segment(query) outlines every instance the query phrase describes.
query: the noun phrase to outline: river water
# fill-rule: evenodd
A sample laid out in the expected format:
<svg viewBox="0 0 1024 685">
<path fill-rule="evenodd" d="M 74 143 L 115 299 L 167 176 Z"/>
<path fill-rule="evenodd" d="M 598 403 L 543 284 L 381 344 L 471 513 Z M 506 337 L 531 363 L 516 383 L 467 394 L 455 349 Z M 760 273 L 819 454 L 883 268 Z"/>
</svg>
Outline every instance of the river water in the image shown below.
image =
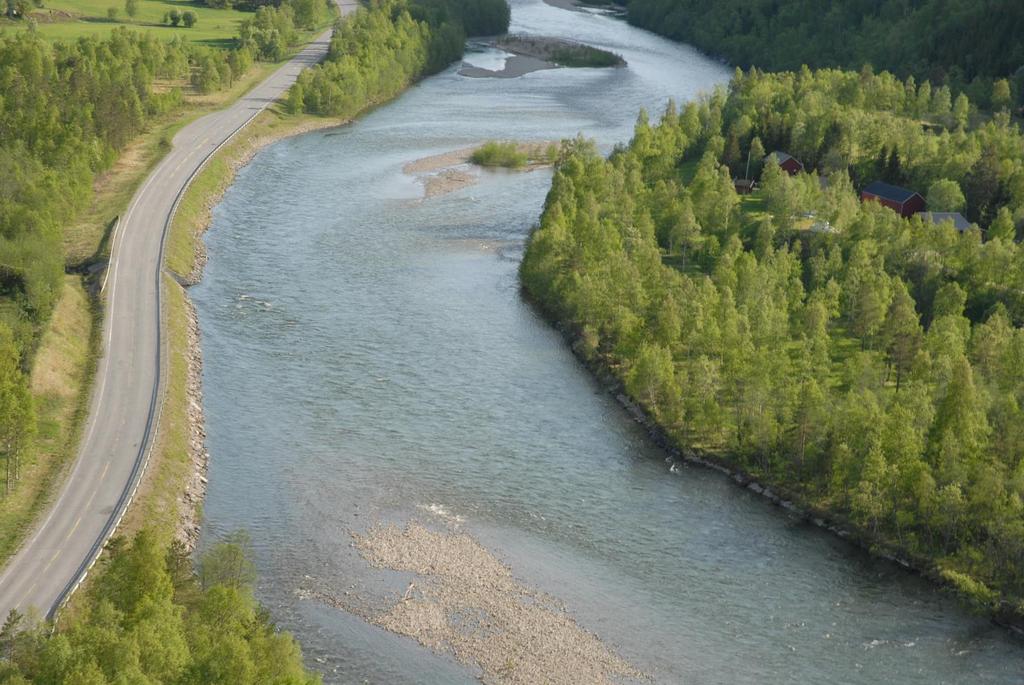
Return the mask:
<svg viewBox="0 0 1024 685">
<path fill-rule="evenodd" d="M 310 584 L 356 601 L 405 587 L 400 575 L 371 571 L 351 547 L 351 535 L 379 521 L 456 519 L 526 582 L 562 599 L 573 616 L 660 683 L 1021 683 L 1024 672 L 1024 648 L 1003 631 L 966 613 L 927 583 L 790 517 L 717 473 L 691 467 L 673 474 L 661 453 L 575 360 L 561 339 L 520 297 L 516 272 L 525 237 L 538 217 L 551 173 L 483 173 L 479 185 L 425 200 L 419 183 L 401 172 L 404 163 L 492 138 L 559 139 L 582 132 L 606 147 L 628 139 L 639 108 L 661 111 L 668 98 L 687 99 L 728 79 L 730 70 L 692 50 L 601 15 L 560 10 L 535 0 L 513 0 L 513 31 L 575 38 L 622 53 L 630 65 L 622 70 L 545 70 L 514 79 L 467 78 L 451 67 L 349 127 L 288 139 L 263 150 L 241 174 L 214 213 L 205 281 L 193 290 L 202 326 L 208 445 L 212 454 L 204 540 L 244 527 L 252 534 L 259 572 L 258 593 L 281 626 L 297 634 L 310 661 L 330 683 L 475 683 L 476 672 L 297 592 Z M 501 56 L 484 52 L 466 58 L 492 69 Z"/>
</svg>

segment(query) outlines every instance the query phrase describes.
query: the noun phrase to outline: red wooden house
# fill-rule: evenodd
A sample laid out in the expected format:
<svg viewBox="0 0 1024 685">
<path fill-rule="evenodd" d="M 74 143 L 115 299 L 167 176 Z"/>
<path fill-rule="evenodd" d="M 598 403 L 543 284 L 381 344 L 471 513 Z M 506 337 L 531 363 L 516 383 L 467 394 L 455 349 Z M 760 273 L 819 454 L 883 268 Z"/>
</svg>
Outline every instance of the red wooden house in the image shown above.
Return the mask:
<svg viewBox="0 0 1024 685">
<path fill-rule="evenodd" d="M 879 181 L 876 181 L 864 188 L 861 194 L 862 201 L 876 201 L 883 205 L 892 209 L 904 217 L 909 217 L 924 210 L 926 205 L 924 198 L 917 192 L 904 188 Z"/>
<path fill-rule="evenodd" d="M 804 167 L 801 162 L 787 153 L 780 151 L 774 151 L 765 158 L 765 162 L 772 158 L 774 158 L 781 169 L 785 171 L 791 176 L 803 171 Z"/>
</svg>

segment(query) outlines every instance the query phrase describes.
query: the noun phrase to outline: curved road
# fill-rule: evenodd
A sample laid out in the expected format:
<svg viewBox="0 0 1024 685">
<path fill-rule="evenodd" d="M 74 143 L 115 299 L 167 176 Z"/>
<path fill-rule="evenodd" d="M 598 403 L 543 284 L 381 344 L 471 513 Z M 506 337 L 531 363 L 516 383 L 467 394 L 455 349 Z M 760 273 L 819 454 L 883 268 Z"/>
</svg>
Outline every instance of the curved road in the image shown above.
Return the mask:
<svg viewBox="0 0 1024 685">
<path fill-rule="evenodd" d="M 99 362 L 84 437 L 71 472 L 41 523 L 0 575 L 0 623 L 12 608 L 24 612 L 33 606 L 52 617 L 85 576 L 129 504 L 145 467 L 162 399 L 161 287 L 163 246 L 166 231 L 179 196 L 206 160 L 225 142 L 286 91 L 303 69 L 320 61 L 327 53 L 331 32 L 326 31 L 304 48 L 298 55 L 229 107 L 194 121 L 176 135 L 171 149 L 136 193 L 116 230 L 107 276 L 102 358 Z M 356 11 L 356 0 L 337 0 L 343 16 Z"/>
</svg>

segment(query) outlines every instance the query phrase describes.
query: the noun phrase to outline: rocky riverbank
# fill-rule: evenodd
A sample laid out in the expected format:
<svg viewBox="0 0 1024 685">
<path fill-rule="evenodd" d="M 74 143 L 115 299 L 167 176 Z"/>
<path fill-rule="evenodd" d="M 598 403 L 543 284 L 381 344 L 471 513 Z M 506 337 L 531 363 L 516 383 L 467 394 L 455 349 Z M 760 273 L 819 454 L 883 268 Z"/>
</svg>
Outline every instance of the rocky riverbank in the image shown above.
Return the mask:
<svg viewBox="0 0 1024 685">
<path fill-rule="evenodd" d="M 190 552 L 197 546 L 200 530 L 202 502 L 206 494 L 209 453 L 205 445 L 206 436 L 202 392 L 202 358 L 198 320 L 195 307 L 186 295 L 184 302 L 187 321 L 187 379 L 186 383 L 189 475 L 179 503 L 179 521 L 174 538 Z"/>
</svg>

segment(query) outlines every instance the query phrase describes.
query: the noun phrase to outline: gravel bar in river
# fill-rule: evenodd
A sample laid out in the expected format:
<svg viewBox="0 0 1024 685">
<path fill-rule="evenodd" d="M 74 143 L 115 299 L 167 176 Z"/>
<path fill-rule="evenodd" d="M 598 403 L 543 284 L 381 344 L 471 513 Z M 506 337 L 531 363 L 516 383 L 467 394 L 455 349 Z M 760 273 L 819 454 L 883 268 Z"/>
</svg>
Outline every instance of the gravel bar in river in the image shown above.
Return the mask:
<svg viewBox="0 0 1024 685">
<path fill-rule="evenodd" d="M 393 525 L 373 527 L 366 535 L 355 535 L 357 550 L 375 567 L 417 574 L 403 597 L 391 608 L 372 621 L 390 631 L 413 638 L 435 651 L 450 651 L 460 662 L 479 665 L 486 683 L 609 683 L 645 677 L 620 657 L 596 635 L 581 627 L 556 599 L 530 589 L 515 579 L 509 568 L 466 533 L 430 530 L 414 520 L 403 529 Z"/>
</svg>

